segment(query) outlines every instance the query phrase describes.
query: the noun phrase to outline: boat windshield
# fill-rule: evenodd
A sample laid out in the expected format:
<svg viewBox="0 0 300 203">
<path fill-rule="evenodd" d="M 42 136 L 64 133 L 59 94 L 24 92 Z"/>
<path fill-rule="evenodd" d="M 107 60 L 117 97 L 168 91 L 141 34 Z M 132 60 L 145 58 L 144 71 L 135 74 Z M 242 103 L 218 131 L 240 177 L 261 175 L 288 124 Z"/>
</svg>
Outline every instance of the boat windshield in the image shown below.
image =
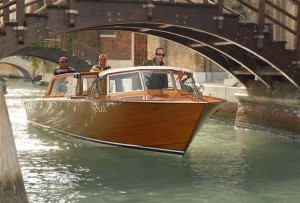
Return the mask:
<svg viewBox="0 0 300 203">
<path fill-rule="evenodd" d="M 154 89 L 174 89 L 173 78 L 170 71 L 162 71 L 154 70 L 150 71 L 146 70 L 148 71 L 143 71 L 144 80 L 145 82 L 146 88 L 151 90 Z"/>
<path fill-rule="evenodd" d="M 153 70 L 147 70 L 126 72 L 110 74 L 101 77 L 93 82 L 92 93 L 94 95 L 99 95 L 108 93 L 109 94 L 119 93 L 140 91 L 147 90 L 180 90 L 193 91 L 192 87 L 195 83 L 191 73 L 186 73 L 182 71 L 166 70 L 159 70 L 155 69 Z"/>
<path fill-rule="evenodd" d="M 72 75 L 65 77 L 61 77 L 54 80 L 53 86 L 51 91 L 50 94 L 50 95 L 55 96 L 72 96 L 76 95 L 77 80 L 79 80 L 73 75 Z"/>
<path fill-rule="evenodd" d="M 123 73 L 111 75 L 109 77 L 109 93 L 115 93 L 128 92 L 139 91 L 143 90 L 141 79 L 140 75 L 138 71 L 133 71 L 135 72 Z"/>
<path fill-rule="evenodd" d="M 194 85 L 194 80 L 191 73 L 186 73 L 182 71 L 177 71 L 159 70 L 152 70 L 150 71 L 148 70 L 143 72 L 144 79 L 147 89 L 174 89 L 191 91 L 191 87 L 193 83 Z"/>
</svg>

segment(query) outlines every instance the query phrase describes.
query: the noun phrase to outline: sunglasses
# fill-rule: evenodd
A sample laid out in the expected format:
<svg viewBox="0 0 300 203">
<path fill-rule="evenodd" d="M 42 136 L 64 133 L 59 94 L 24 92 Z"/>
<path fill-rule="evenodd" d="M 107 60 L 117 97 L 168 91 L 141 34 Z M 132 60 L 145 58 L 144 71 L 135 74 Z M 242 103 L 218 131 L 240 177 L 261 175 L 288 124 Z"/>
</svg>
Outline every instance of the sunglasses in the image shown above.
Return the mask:
<svg viewBox="0 0 300 203">
<path fill-rule="evenodd" d="M 165 54 L 157 53 L 155 54 L 158 56 L 166 57 L 165 56 Z"/>
</svg>

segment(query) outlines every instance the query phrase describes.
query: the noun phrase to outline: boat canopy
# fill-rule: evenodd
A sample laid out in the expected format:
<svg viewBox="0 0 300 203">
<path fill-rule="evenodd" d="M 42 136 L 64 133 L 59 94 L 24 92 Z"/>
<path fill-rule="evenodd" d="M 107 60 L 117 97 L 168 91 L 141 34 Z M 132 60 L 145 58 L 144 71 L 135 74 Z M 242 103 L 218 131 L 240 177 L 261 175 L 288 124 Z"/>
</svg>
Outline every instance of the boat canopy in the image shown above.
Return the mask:
<svg viewBox="0 0 300 203">
<path fill-rule="evenodd" d="M 182 71 L 186 73 L 192 74 L 193 72 L 191 70 L 184 68 L 179 67 L 165 66 L 138 66 L 134 67 L 118 68 L 111 69 L 108 69 L 104 71 L 98 73 L 99 78 L 106 76 L 108 74 L 110 74 L 122 72 L 134 71 L 147 70 L 169 70 L 178 71 Z"/>
</svg>

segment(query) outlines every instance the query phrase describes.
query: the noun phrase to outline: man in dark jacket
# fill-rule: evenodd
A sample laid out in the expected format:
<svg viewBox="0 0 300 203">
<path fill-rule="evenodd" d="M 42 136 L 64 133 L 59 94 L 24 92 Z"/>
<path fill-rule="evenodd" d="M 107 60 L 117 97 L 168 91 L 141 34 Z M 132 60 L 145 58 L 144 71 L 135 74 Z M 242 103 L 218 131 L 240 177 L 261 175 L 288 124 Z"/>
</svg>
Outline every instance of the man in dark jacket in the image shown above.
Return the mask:
<svg viewBox="0 0 300 203">
<path fill-rule="evenodd" d="M 143 62 L 143 66 L 164 66 L 165 64 L 164 60 L 163 62 L 165 55 L 165 50 L 162 48 L 160 47 L 156 49 L 155 53 L 155 57 L 151 60 L 147 60 Z"/>
<path fill-rule="evenodd" d="M 65 57 L 61 57 L 59 61 L 59 66 L 54 69 L 53 74 L 56 75 L 67 73 L 71 73 L 78 72 L 73 68 L 68 66 L 68 59 Z"/>
</svg>

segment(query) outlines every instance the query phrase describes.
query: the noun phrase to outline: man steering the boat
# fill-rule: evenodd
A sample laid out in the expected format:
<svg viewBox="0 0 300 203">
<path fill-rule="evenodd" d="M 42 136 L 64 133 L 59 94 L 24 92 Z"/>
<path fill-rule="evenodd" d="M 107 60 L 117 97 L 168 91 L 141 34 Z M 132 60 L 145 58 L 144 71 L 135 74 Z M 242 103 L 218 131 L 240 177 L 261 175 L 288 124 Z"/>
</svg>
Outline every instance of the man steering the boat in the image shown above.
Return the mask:
<svg viewBox="0 0 300 203">
<path fill-rule="evenodd" d="M 107 58 L 106 54 L 100 54 L 98 58 L 99 59 L 99 63 L 98 65 L 94 65 L 91 69 L 90 72 L 100 72 L 104 70 L 111 69 L 112 67 L 108 65 L 107 64 Z"/>
<path fill-rule="evenodd" d="M 143 66 L 164 66 L 166 65 L 164 61 L 165 54 L 165 50 L 162 48 L 160 47 L 155 50 L 155 57 L 151 60 L 147 60 L 143 62 Z"/>
<path fill-rule="evenodd" d="M 148 78 L 147 79 L 147 88 L 150 89 L 160 89 L 167 88 L 168 86 L 168 79 L 167 74 L 161 73 L 152 73 L 149 75 L 144 77 Z M 143 66 L 164 66 L 166 65 L 164 61 L 165 54 L 165 50 L 161 47 L 160 47 L 155 50 L 155 57 L 151 60 L 147 60 L 143 62 Z"/>
<path fill-rule="evenodd" d="M 66 57 L 60 57 L 59 62 L 59 66 L 58 66 L 54 69 L 53 74 L 56 75 L 67 73 L 73 73 L 78 72 L 73 68 L 68 66 L 68 58 Z"/>
</svg>

